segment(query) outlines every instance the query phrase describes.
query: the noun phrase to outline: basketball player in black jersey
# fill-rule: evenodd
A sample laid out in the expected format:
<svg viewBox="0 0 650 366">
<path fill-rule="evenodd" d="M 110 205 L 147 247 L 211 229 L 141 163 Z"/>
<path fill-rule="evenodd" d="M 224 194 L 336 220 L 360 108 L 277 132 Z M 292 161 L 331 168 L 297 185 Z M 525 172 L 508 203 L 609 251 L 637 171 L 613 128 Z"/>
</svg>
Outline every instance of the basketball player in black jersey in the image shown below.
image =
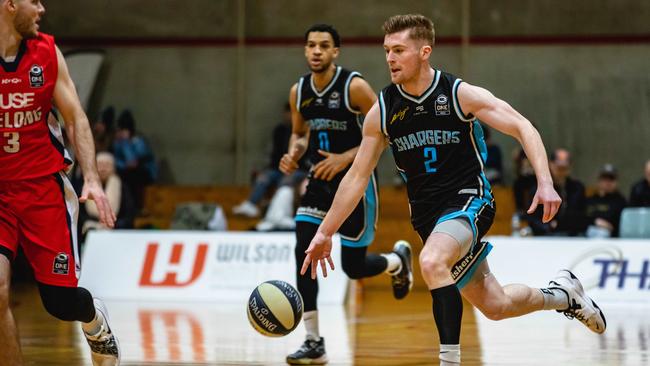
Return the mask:
<svg viewBox="0 0 650 366">
<path fill-rule="evenodd" d="M 318 326 L 317 300 L 318 284 L 316 279 L 298 273 L 306 255 L 305 251 L 330 207 L 342 178 L 354 159 L 361 141 L 361 119 L 376 101 L 375 93 L 358 72 L 347 70 L 334 64 L 339 53 L 340 39 L 336 30 L 330 25 L 316 24 L 305 32 L 305 54 L 311 72 L 303 77 L 291 88 L 290 97 L 293 130 L 288 153 L 281 158 L 280 169 L 286 174 L 290 174 L 298 168 L 298 162 L 305 153 L 312 165 L 307 190 L 301 201 L 296 217 L 296 250 L 297 284 L 304 301 L 304 321 L 307 332 L 306 340 L 299 350 L 287 356 L 288 364 L 322 364 L 327 362 L 323 338 L 319 335 Z M 350 278 L 357 279 L 376 275 L 385 272 L 391 275 L 395 298 L 401 299 L 407 295 L 412 285 L 412 262 L 410 245 L 404 241 L 397 241 L 391 254 L 367 254 L 367 248 L 373 240 L 378 211 L 376 178 L 371 171 L 363 191 L 348 216 L 336 230 L 340 235 L 342 247 L 341 253 L 343 270 Z"/>
<path fill-rule="evenodd" d="M 544 146 L 538 133 L 531 123 L 509 105 L 482 88 L 468 84 L 448 73 L 431 68 L 429 61 L 434 41 L 433 23 L 422 15 L 400 15 L 389 18 L 384 25 L 384 46 L 392 83 L 382 91 L 365 119 L 362 142 L 352 165 L 342 182 L 330 209 L 310 244 L 300 273 L 305 273 L 311 264 L 311 276 L 315 277 L 318 264 L 324 272 L 331 248 L 331 236 L 352 211 L 362 195 L 384 147 L 390 145 L 398 168 L 406 180 L 412 215 L 412 224 L 425 243 L 419 259 L 424 279 L 431 291 L 433 311 L 441 342 L 440 359 L 442 364 L 460 363 L 459 339 L 462 313 L 461 294 L 487 317 L 496 320 L 523 315 L 538 310 L 557 310 L 571 318 L 575 317 L 596 333 L 604 333 L 606 325 L 603 314 L 596 304 L 586 295 L 579 281 L 571 272 L 563 269 L 545 289 L 536 289 L 523 285 L 500 285 L 490 270 L 486 258 L 492 246 L 480 240 L 492 224 L 495 211 L 494 199 L 482 169 L 487 155 L 481 128 L 476 119 L 520 141 L 535 170 L 538 185 L 529 214 L 542 204 L 545 222 L 551 221 L 562 201 L 553 188 Z"/>
</svg>

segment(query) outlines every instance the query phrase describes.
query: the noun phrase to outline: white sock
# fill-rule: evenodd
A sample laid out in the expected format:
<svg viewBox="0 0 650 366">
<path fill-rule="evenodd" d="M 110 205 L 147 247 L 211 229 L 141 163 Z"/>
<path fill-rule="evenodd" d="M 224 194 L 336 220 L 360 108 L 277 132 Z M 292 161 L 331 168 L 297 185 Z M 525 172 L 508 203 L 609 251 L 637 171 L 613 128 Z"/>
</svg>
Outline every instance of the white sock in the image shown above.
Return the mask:
<svg viewBox="0 0 650 366">
<path fill-rule="evenodd" d="M 460 346 L 459 344 L 440 344 L 440 350 L 439 357 L 442 365 L 445 362 L 457 363 L 460 364 L 461 355 Z"/>
<path fill-rule="evenodd" d="M 380 255 L 387 259 L 387 267 L 385 271 L 386 273 L 393 274 L 400 271 L 402 267 L 402 261 L 400 257 L 395 253 L 386 253 Z"/>
<path fill-rule="evenodd" d="M 317 309 L 312 311 L 308 311 L 303 314 L 303 319 L 307 333 L 306 338 L 315 341 L 319 341 L 320 339 L 319 330 L 318 313 Z"/>
<path fill-rule="evenodd" d="M 556 289 L 542 288 L 544 289 L 539 289 L 543 297 L 544 301 L 543 310 L 563 310 L 568 308 L 568 295 L 564 291 Z"/>
<path fill-rule="evenodd" d="M 97 335 L 101 330 L 104 323 L 104 319 L 102 313 L 96 309 L 94 319 L 87 323 L 81 322 L 82 330 L 87 334 L 93 336 Z"/>
</svg>

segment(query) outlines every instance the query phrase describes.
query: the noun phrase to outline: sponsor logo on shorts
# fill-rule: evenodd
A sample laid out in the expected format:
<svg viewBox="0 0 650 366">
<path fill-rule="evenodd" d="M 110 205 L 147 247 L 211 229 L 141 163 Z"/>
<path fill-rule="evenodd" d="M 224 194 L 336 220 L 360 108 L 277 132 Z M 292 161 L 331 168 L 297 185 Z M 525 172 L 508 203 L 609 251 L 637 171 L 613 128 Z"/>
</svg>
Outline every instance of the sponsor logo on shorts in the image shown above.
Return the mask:
<svg viewBox="0 0 650 366">
<path fill-rule="evenodd" d="M 29 72 L 29 76 L 30 86 L 33 88 L 42 87 L 44 84 L 43 68 L 39 65 L 34 65 L 30 68 Z"/>
<path fill-rule="evenodd" d="M 487 246 L 487 242 L 480 242 L 475 245 L 473 249 L 462 258 L 458 261 L 455 264 L 451 271 L 452 279 L 458 283 L 465 275 L 472 266 L 476 263 L 476 259 L 478 259 Z"/>
<path fill-rule="evenodd" d="M 56 255 L 54 259 L 52 272 L 55 274 L 62 275 L 68 275 L 69 271 L 69 256 L 65 253 L 60 252 Z"/>
<path fill-rule="evenodd" d="M 322 219 L 326 216 L 327 212 L 319 209 L 315 207 L 299 207 L 297 211 L 297 215 L 305 215 L 314 217 Z"/>
</svg>

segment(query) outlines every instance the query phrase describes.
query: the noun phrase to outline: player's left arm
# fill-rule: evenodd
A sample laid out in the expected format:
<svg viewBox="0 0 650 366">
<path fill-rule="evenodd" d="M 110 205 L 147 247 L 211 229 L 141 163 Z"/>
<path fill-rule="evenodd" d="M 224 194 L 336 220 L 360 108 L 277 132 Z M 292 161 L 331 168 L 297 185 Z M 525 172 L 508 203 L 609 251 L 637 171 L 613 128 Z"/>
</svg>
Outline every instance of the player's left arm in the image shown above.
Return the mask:
<svg viewBox="0 0 650 366">
<path fill-rule="evenodd" d="M 330 255 L 332 243 L 331 239 L 358 204 L 368 185 L 370 177 L 388 143 L 380 128 L 380 114 L 379 107 L 377 102 L 368 114 L 363 127 L 363 138 L 358 152 L 350 169 L 340 183 L 331 206 L 306 251 L 307 255 L 300 270 L 302 275 L 306 274 L 307 269 L 311 264 L 311 277 L 316 278 L 317 265 L 320 265 L 323 275 L 327 277 L 326 261 L 334 270 L 334 265 Z"/>
<path fill-rule="evenodd" d="M 457 96 L 462 112 L 473 115 L 489 126 L 494 128 L 517 139 L 523 148 L 536 174 L 538 187 L 528 212 L 533 213 L 540 203 L 544 208 L 543 222 L 548 222 L 556 215 L 562 200 L 554 189 L 551 175 L 549 170 L 546 150 L 538 132 L 529 121 L 506 102 L 496 97 L 486 89 L 463 82 L 459 85 Z"/>
<path fill-rule="evenodd" d="M 54 102 L 61 114 L 65 122 L 67 131 L 71 132 L 71 140 L 75 149 L 75 156 L 82 170 L 84 178 L 84 185 L 80 199 L 83 203 L 88 199 L 94 200 L 100 214 L 100 223 L 112 228 L 116 219 L 104 192 L 97 172 L 94 142 L 87 117 L 82 107 L 73 82 L 71 78 L 64 58 L 57 46 L 56 50 L 58 65 L 58 74 L 53 96 Z"/>
<path fill-rule="evenodd" d="M 352 164 L 359 148 L 358 146 L 339 154 L 327 152 L 319 149 L 319 153 L 326 157 L 314 166 L 314 177 L 320 179 L 331 180 L 340 172 Z M 365 116 L 370 110 L 377 99 L 376 95 L 368 83 L 362 77 L 353 77 L 350 83 L 349 89 L 350 103 L 352 108 L 359 111 Z"/>
</svg>

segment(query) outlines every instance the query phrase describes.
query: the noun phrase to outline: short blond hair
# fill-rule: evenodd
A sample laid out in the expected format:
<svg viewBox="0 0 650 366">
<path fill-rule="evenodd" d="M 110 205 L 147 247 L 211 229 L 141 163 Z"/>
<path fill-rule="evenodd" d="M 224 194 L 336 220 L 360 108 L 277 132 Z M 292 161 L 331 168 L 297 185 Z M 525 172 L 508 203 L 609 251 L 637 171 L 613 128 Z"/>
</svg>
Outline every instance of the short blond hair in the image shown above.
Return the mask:
<svg viewBox="0 0 650 366">
<path fill-rule="evenodd" d="M 382 27 L 385 35 L 397 33 L 409 29 L 409 37 L 414 40 L 422 40 L 427 42 L 431 46 L 433 46 L 435 42 L 435 31 L 433 22 L 428 18 L 420 14 L 407 14 L 405 15 L 396 15 L 392 16 L 385 21 Z"/>
</svg>

